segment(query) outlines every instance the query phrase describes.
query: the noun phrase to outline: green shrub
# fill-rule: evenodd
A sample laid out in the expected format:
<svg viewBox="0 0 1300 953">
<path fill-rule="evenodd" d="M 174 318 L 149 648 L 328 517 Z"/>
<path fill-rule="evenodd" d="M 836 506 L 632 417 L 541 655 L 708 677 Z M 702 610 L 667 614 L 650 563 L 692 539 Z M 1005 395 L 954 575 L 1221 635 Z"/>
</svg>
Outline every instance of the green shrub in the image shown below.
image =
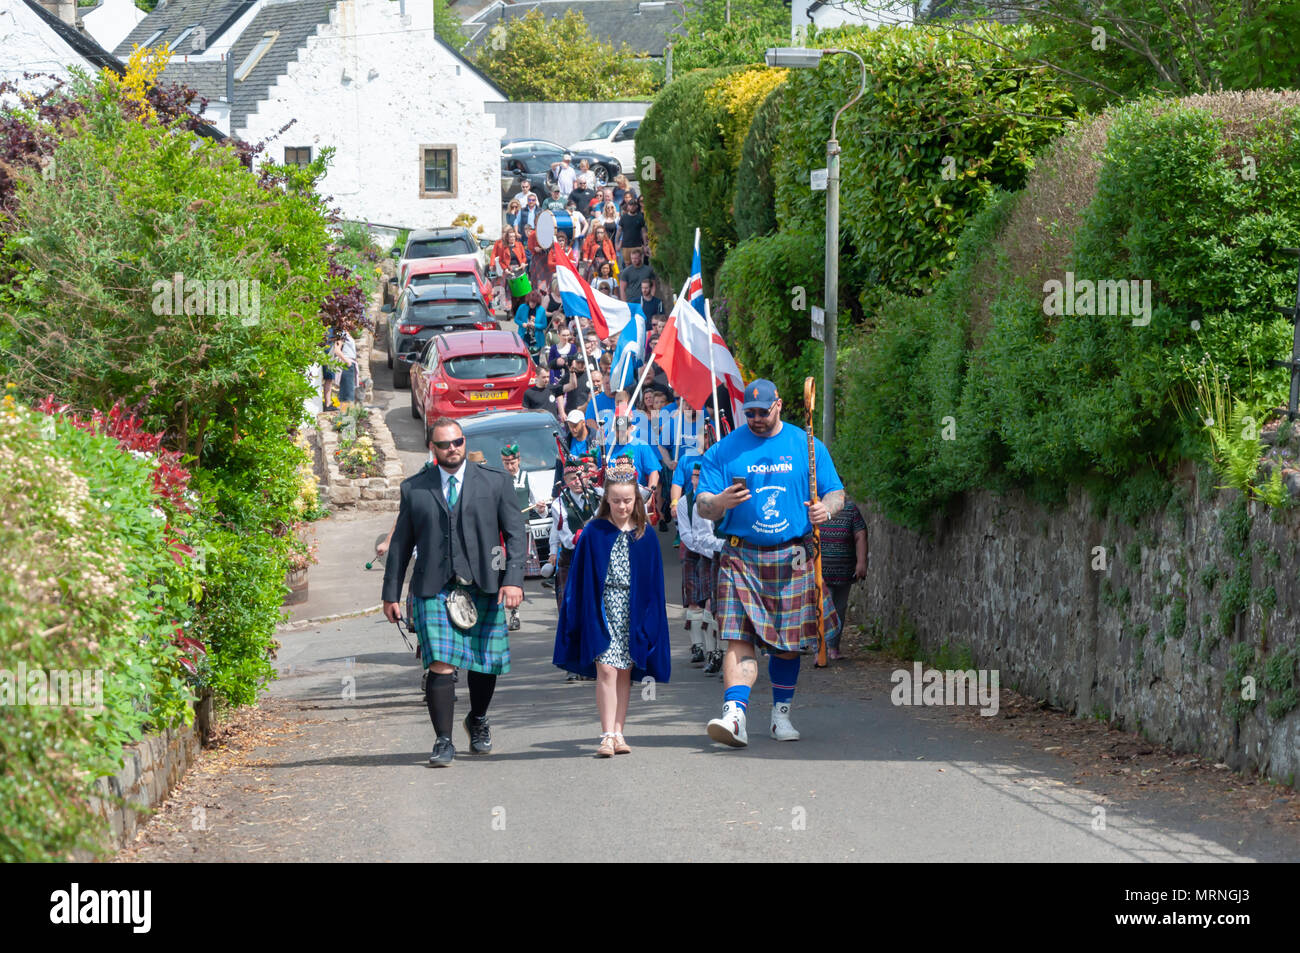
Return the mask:
<svg viewBox="0 0 1300 953">
<path fill-rule="evenodd" d="M 783 101 L 784 83 L 773 88 L 755 112 L 742 146 L 741 159 L 737 170 L 734 209 L 737 242 L 743 242 L 750 238 L 768 235 L 776 230 L 775 195 L 776 189 L 773 166 L 773 153 L 779 132 Z"/>
<path fill-rule="evenodd" d="M 116 438 L 81 429 L 65 417 L 51 417 L 20 406 L 10 396 L 0 403 L 0 665 L 0 695 L 15 687 L 19 672 L 87 673 L 80 699 L 5 699 L 0 713 L 0 862 L 65 859 L 76 849 L 101 852 L 103 828 L 86 803 L 91 781 L 121 767 L 123 744 L 138 740 L 144 730 L 190 720 L 195 686 L 182 664 L 202 673 L 203 663 L 196 650 L 177 647 L 176 634 L 194 637 L 195 600 L 201 595 L 197 562 L 185 554 L 200 517 L 156 491 L 155 475 L 165 463 L 155 454 L 123 447 Z"/>
<path fill-rule="evenodd" d="M 675 288 L 689 275 L 696 227 L 701 229 L 701 259 L 706 292 L 712 293 L 714 273 L 736 240 L 733 204 L 742 149 L 754 113 L 768 93 L 784 78 L 786 71 L 737 67 L 722 67 L 689 73 L 664 88 L 655 98 L 636 135 L 636 166 L 641 171 L 652 161 L 654 176 L 642 175 L 641 182 L 651 233 L 652 265 Z"/>
</svg>

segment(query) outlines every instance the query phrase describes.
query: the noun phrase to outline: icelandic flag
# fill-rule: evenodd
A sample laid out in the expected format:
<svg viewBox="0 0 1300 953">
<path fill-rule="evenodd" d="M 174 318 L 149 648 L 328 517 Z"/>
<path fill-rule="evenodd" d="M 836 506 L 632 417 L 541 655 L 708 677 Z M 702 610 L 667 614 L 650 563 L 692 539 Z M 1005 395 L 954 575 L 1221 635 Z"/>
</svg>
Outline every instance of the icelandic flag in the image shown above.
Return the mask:
<svg viewBox="0 0 1300 953">
<path fill-rule="evenodd" d="M 705 315 L 706 311 L 702 280 L 702 266 L 700 250 L 700 230 L 698 227 L 695 232 L 695 242 L 692 265 L 692 270 L 687 284 L 686 295 L 691 306 L 701 315 Z"/>
<path fill-rule="evenodd" d="M 632 317 L 624 327 L 619 336 L 612 357 L 613 363 L 611 367 L 611 389 L 615 391 L 625 389 L 630 392 L 635 383 L 646 349 L 647 333 L 645 317 L 639 305 L 631 305 Z"/>
<path fill-rule="evenodd" d="M 712 401 L 718 382 L 724 383 L 732 404 L 733 420 L 741 420 L 744 385 L 739 368 L 718 332 L 688 301 L 689 287 L 684 286 L 654 350 L 654 360 L 666 373 L 670 386 L 698 411 Z M 714 375 L 710 375 L 710 349 Z"/>
<path fill-rule="evenodd" d="M 554 273 L 554 282 L 559 291 L 563 310 L 567 317 L 585 316 L 589 318 L 600 340 L 619 335 L 631 320 L 634 308 L 639 312 L 640 308 L 611 297 L 593 289 L 578 273 L 574 264 L 567 256 L 557 253 L 559 246 L 553 245 L 550 256 L 550 263 Z"/>
</svg>

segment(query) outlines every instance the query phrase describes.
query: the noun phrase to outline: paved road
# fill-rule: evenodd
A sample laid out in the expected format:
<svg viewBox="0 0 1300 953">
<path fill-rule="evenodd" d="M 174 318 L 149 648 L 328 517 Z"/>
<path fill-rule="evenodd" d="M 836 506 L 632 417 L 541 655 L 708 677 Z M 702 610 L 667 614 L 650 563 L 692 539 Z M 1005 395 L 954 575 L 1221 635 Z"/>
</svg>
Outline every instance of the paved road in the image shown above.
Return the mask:
<svg viewBox="0 0 1300 953">
<path fill-rule="evenodd" d="M 392 626 L 375 615 L 284 634 L 266 710 L 279 727 L 265 732 L 259 747 L 232 760 L 211 752 L 174 799 L 171 826 L 129 859 L 354 861 L 513 860 L 888 860 L 1219 861 L 1300 859 L 1295 836 L 1279 837 L 1173 798 L 1117 799 L 1074 777 L 1058 758 L 1014 738 L 962 723 L 944 712 L 891 705 L 887 667 L 861 662 L 803 671 L 793 716 L 804 740 L 781 744 L 765 737 L 771 694 L 765 673 L 753 692 L 749 749 L 733 750 L 709 742 L 703 725 L 720 710 L 720 685 L 686 663 L 676 559 L 662 535 L 675 642 L 672 682 L 634 691 L 627 731 L 633 754 L 605 760 L 592 757 L 599 732 L 592 683 L 569 683 L 550 663 L 555 616 L 553 594 L 530 581 L 521 630 L 512 637 L 513 670 L 501 679 L 491 712 L 497 753 L 481 759 L 462 753 L 448 770 L 425 766 L 433 736 L 419 690 L 419 666 Z M 402 391 L 387 416 L 401 445 L 422 463 Z M 358 584 L 358 604 L 373 597 L 376 578 Z M 201 809 L 205 822 L 195 831 L 188 818 Z M 464 685 L 459 688 L 458 717 L 467 710 Z M 1105 808 L 1105 829 L 1099 829 L 1097 807 Z M 468 747 L 458 724 L 456 745 Z M 377 384 L 388 380 L 376 365 Z"/>
</svg>

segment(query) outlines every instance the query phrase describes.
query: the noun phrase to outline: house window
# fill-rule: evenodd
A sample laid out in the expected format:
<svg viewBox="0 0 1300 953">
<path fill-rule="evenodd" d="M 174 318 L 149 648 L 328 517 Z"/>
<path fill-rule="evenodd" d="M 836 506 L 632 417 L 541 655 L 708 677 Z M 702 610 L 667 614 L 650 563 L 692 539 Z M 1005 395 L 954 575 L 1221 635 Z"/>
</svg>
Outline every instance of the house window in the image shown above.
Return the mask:
<svg viewBox="0 0 1300 953">
<path fill-rule="evenodd" d="M 300 147 L 294 148 L 286 147 L 284 164 L 297 166 L 301 168 L 310 164 L 311 160 L 311 147 Z"/>
<path fill-rule="evenodd" d="M 446 198 L 457 197 L 457 147 L 453 145 L 427 145 L 421 147 L 420 198 Z"/>
<path fill-rule="evenodd" d="M 140 44 L 142 48 L 148 48 L 165 32 L 163 28 L 156 31 Z"/>
<path fill-rule="evenodd" d="M 176 51 L 181 45 L 197 28 L 197 23 L 184 29 L 168 47 L 169 51 Z"/>
<path fill-rule="evenodd" d="M 233 75 L 235 80 L 242 81 L 247 77 L 266 53 L 279 35 L 279 31 L 270 31 L 265 34 L 255 45 Z"/>
</svg>

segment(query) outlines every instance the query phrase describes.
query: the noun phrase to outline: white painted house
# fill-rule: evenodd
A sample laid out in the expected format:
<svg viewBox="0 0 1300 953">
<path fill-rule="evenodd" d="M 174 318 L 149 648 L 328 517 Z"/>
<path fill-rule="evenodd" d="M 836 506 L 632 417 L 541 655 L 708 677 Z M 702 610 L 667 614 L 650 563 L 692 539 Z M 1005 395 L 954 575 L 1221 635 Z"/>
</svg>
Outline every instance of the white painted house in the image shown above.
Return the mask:
<svg viewBox="0 0 1300 953">
<path fill-rule="evenodd" d="M 65 81 L 71 77 L 70 67 L 76 67 L 92 75 L 105 66 L 121 72 L 121 65 L 99 44 L 35 0 L 0 0 L 0 80 L 11 81 L 23 90 L 35 92 L 48 88 L 52 81 L 42 78 L 25 79 L 23 74 L 49 74 Z M 49 6 L 75 17 L 75 6 L 50 3 Z"/>
<path fill-rule="evenodd" d="M 276 162 L 306 164 L 328 147 L 336 151 L 321 188 L 347 219 L 400 228 L 445 227 L 461 214 L 474 215 L 490 239 L 500 232 L 500 139 L 504 133 L 484 106 L 507 101 L 505 95 L 471 64 L 434 36 L 432 0 L 173 0 L 145 18 L 117 49 L 124 56 L 134 44 L 171 46 L 174 56 L 163 77 L 187 84 L 209 100 L 205 116 L 220 129 L 250 142 L 269 141 L 263 156 Z"/>
<path fill-rule="evenodd" d="M 98 6 L 80 15 L 85 31 L 103 47 L 110 50 L 116 48 L 145 17 L 145 12 L 135 5 L 134 0 L 101 0 Z"/>
<path fill-rule="evenodd" d="M 791 0 L 791 41 L 801 46 L 810 24 L 815 24 L 819 31 L 845 25 L 863 25 L 873 27 L 891 24 L 911 24 L 914 19 L 913 0 L 808 0 Z"/>
</svg>

